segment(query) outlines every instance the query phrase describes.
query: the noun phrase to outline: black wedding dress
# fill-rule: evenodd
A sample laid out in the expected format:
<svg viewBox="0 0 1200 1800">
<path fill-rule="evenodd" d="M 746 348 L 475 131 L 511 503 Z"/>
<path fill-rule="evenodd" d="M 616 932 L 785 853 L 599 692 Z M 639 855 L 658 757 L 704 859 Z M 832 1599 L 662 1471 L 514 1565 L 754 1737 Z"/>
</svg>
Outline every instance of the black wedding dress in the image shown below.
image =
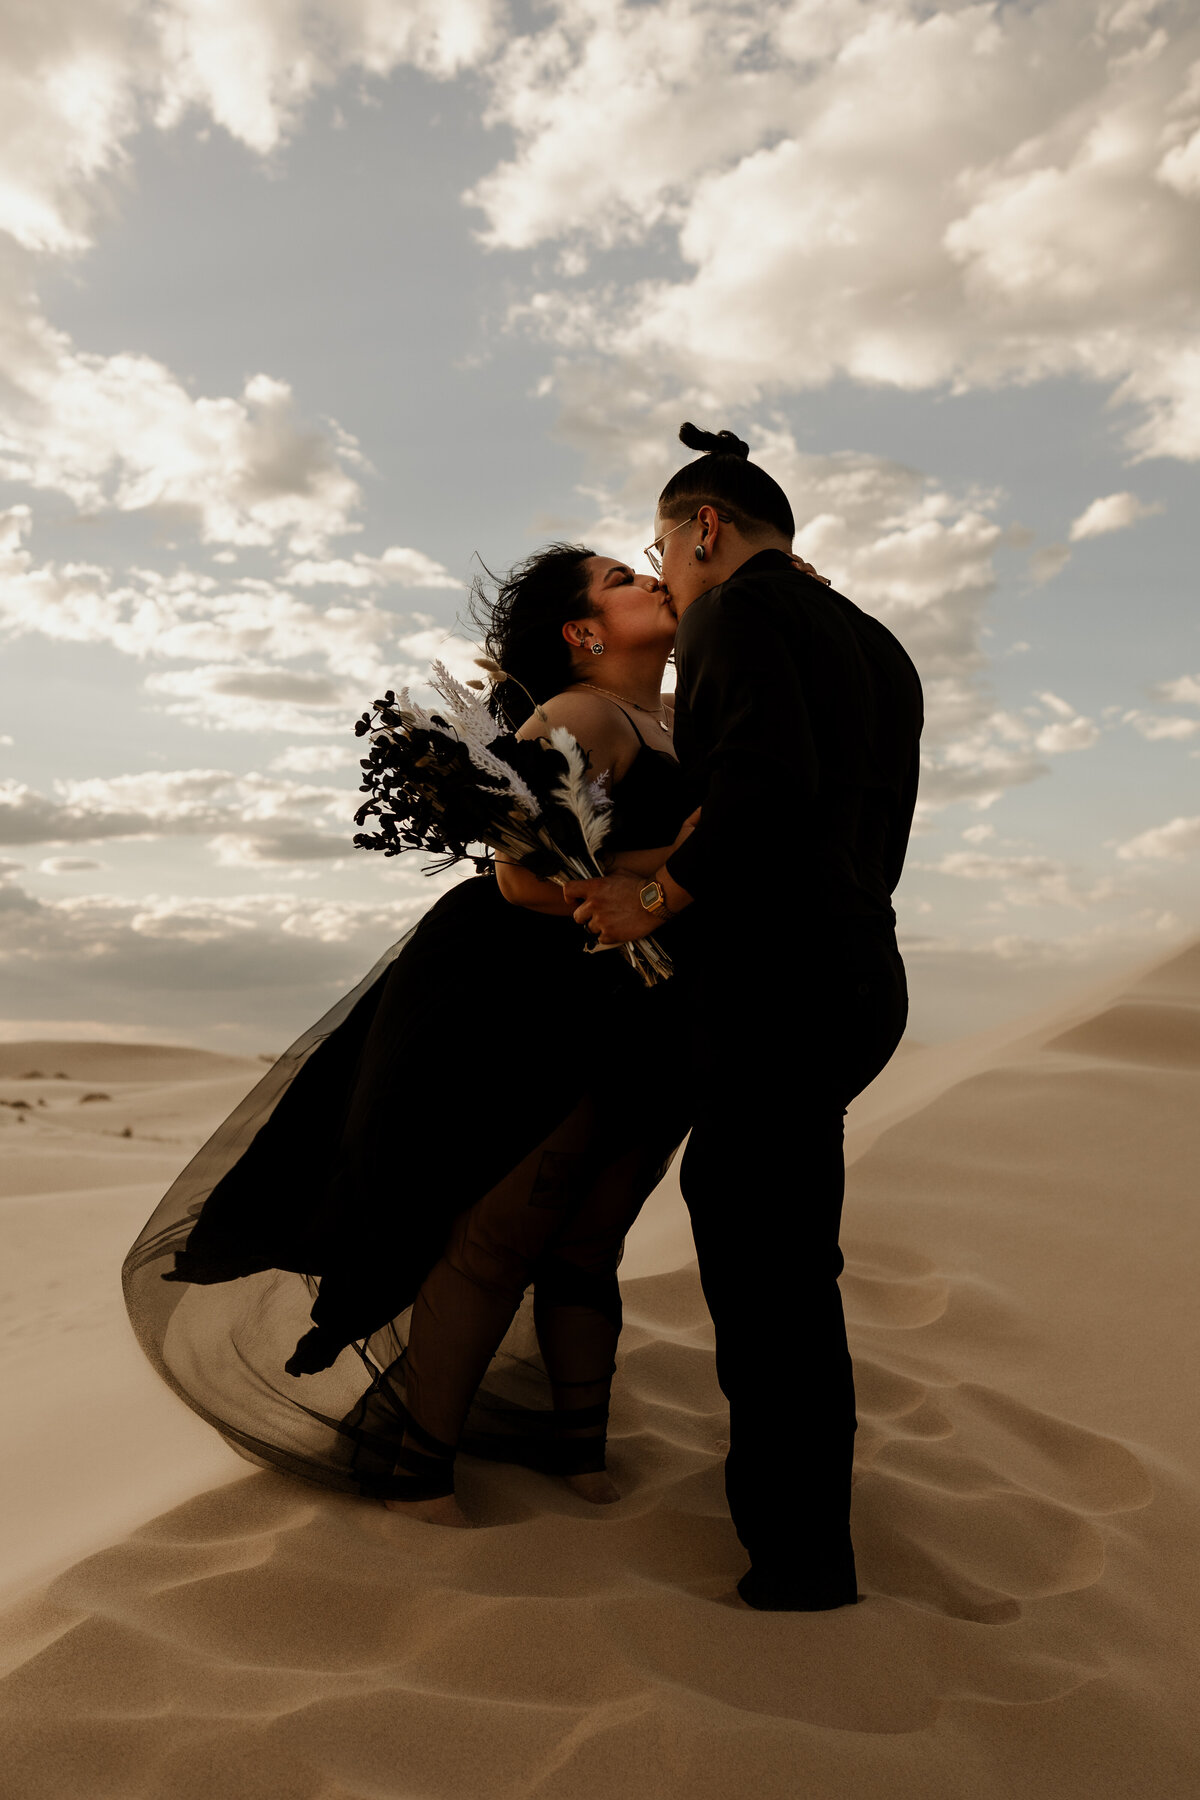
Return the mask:
<svg viewBox="0 0 1200 1800">
<path fill-rule="evenodd" d="M 508 904 L 489 871 L 448 890 L 366 976 L 282 1056 L 178 1176 L 128 1253 L 122 1271 L 128 1315 L 144 1352 L 171 1388 L 246 1458 L 335 1488 L 378 1497 L 420 1498 L 452 1491 L 455 1448 L 565 1474 L 603 1468 L 608 1399 L 621 1311 L 616 1271 L 626 1231 L 688 1130 L 685 1087 L 671 1046 L 680 980 L 647 989 L 617 950 L 588 955 L 575 922 Z M 613 795 L 611 851 L 670 844 L 686 810 L 675 758 L 644 743 Z M 426 1338 L 420 1385 L 415 1356 L 418 1323 Z M 670 925 L 681 948 L 687 917 Z"/>
</svg>

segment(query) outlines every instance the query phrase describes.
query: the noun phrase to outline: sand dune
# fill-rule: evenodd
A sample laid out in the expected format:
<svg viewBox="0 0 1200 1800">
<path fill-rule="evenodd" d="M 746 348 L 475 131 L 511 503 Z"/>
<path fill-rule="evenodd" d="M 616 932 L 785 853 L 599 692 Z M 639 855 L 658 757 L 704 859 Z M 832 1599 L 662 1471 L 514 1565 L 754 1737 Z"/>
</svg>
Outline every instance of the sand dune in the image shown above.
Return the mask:
<svg viewBox="0 0 1200 1800">
<path fill-rule="evenodd" d="M 145 1370 L 119 1308 L 119 1259 L 171 1173 L 262 1067 L 244 1059 L 138 1062 L 135 1046 L 2 1047 L 0 1109 L 9 1196 L 0 1206 L 17 1257 L 1 1317 L 8 1435 L 17 1473 L 7 1476 L 3 1785 L 22 1800 L 130 1797 L 328 1800 L 627 1797 L 876 1796 L 889 1800 L 1194 1800 L 1200 1781 L 1194 1730 L 1200 1469 L 1195 1407 L 1200 942 L 1089 997 L 976 1038 L 901 1055 L 850 1112 L 845 1292 L 861 1400 L 854 1517 L 864 1603 L 829 1615 L 760 1615 L 733 1602 L 744 1560 L 725 1511 L 720 1465 L 727 1424 L 681 1202 L 668 1178 L 631 1236 L 622 1273 L 627 1311 L 610 1433 L 621 1504 L 598 1510 L 531 1472 L 462 1460 L 460 1495 L 479 1530 L 444 1532 L 268 1472 L 252 1473 Z M 781 1427 L 781 1478 L 803 1480 L 804 1391 Z M 84 1082 L 107 1089 L 110 1101 L 83 1101 Z"/>
</svg>

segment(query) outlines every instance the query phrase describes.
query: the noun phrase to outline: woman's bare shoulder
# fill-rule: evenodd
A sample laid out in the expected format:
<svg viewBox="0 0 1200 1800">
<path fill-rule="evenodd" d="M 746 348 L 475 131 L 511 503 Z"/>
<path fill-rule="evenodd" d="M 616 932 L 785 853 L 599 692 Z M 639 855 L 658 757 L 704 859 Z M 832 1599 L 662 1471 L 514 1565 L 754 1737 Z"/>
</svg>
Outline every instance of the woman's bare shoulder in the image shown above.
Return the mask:
<svg viewBox="0 0 1200 1800">
<path fill-rule="evenodd" d="M 541 703 L 542 720 L 535 714 L 521 727 L 518 735 L 527 737 L 545 735 L 548 727 L 562 726 L 577 734 L 582 730 L 593 736 L 618 738 L 623 721 L 619 712 L 608 700 L 582 686 L 566 689 Z"/>
</svg>

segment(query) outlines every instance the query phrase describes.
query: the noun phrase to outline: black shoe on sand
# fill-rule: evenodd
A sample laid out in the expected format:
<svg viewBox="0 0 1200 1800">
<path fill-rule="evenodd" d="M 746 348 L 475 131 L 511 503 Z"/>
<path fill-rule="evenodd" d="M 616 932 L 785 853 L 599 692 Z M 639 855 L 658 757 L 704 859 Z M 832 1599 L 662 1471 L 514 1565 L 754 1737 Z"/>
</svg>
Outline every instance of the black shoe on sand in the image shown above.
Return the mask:
<svg viewBox="0 0 1200 1800">
<path fill-rule="evenodd" d="M 806 1587 L 786 1578 L 772 1578 L 751 1567 L 737 1582 L 737 1592 L 746 1603 L 755 1609 L 771 1611 L 824 1611 L 855 1604 L 861 1598 L 854 1589 L 829 1590 Z"/>
</svg>

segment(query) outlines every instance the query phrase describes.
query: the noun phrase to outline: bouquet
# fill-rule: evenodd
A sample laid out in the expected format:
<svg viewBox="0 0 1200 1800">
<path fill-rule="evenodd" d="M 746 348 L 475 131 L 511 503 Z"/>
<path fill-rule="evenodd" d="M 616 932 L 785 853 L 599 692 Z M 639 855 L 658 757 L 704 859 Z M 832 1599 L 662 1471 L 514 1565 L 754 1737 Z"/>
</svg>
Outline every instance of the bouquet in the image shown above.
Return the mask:
<svg viewBox="0 0 1200 1800">
<path fill-rule="evenodd" d="M 373 819 L 376 829 L 355 834 L 354 845 L 394 855 L 410 849 L 432 851 L 440 858 L 426 872 L 469 858 L 482 869 L 491 859 L 472 854 L 471 845 L 485 845 L 540 877 L 560 884 L 604 875 L 598 854 L 610 827 L 611 805 L 601 782 L 587 780 L 588 757 L 565 727 L 552 728 L 546 740 L 525 740 L 500 732 L 486 702 L 436 661 L 430 683 L 444 704 L 442 712 L 427 712 L 411 700 L 407 690 L 389 691 L 355 722 L 356 735 L 371 738 L 360 789 L 370 796 L 354 815 L 358 827 Z M 671 960 L 651 936 L 619 947 L 647 986 L 666 979 L 672 972 Z M 507 678 L 495 663 L 480 662 L 497 679 Z"/>
</svg>

